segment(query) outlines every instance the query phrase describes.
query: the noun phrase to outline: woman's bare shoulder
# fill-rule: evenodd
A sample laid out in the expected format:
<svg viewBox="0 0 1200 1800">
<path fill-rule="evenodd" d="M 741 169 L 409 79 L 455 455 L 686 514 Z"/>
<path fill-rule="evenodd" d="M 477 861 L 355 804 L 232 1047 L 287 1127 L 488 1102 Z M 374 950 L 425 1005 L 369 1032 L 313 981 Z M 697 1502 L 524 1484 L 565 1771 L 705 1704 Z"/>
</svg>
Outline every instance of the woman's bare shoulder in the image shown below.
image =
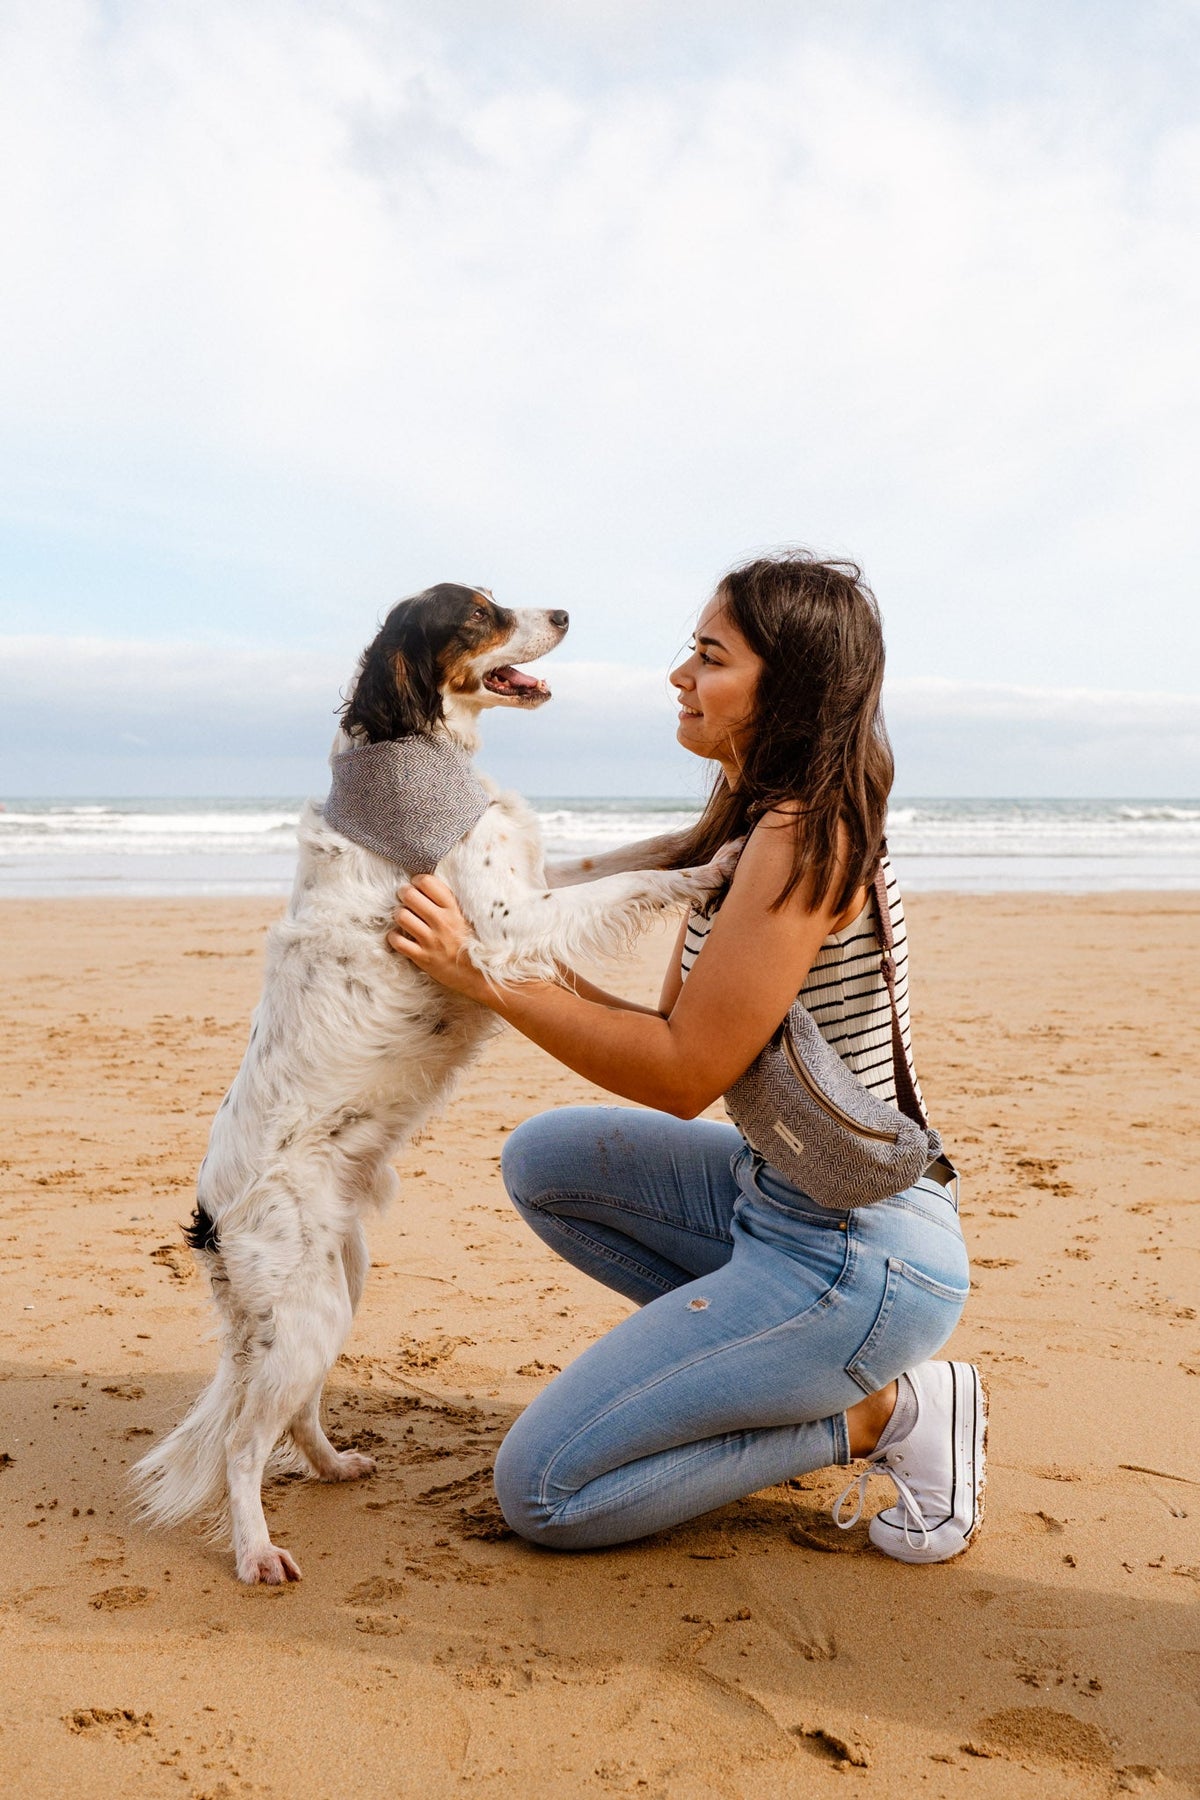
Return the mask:
<svg viewBox="0 0 1200 1800">
<path fill-rule="evenodd" d="M 781 909 L 771 904 L 794 869 L 797 820 L 803 812 L 803 801 L 788 798 L 765 812 L 750 832 L 736 871 L 735 882 L 741 877 L 741 892 L 751 902 L 763 899 L 773 913 L 779 910 L 808 917 L 821 916 L 827 933 L 839 931 L 856 918 L 866 903 L 867 889 L 863 886 L 856 891 L 849 904 L 835 916 L 831 911 L 830 896 L 815 905 L 811 889 L 803 874 Z M 844 826 L 839 832 L 841 855 L 849 852 Z"/>
</svg>

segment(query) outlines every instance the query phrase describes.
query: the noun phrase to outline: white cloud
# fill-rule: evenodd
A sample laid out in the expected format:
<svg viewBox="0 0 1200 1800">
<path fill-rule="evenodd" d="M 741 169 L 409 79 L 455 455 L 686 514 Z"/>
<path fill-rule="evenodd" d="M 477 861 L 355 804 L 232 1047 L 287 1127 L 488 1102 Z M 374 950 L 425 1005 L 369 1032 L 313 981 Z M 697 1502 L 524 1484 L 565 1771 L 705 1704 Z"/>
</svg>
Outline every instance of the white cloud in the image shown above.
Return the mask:
<svg viewBox="0 0 1200 1800">
<path fill-rule="evenodd" d="M 1037 725 L 1052 728 L 1086 731 L 1200 733 L 1200 695 L 1075 687 L 1060 688 L 980 682 L 957 682 L 939 678 L 905 678 L 888 684 L 887 715 L 894 724 L 915 724 L 938 718 L 957 724 L 982 722 L 999 726 Z"/>
<path fill-rule="evenodd" d="M 892 682 L 886 691 L 887 717 L 896 748 L 899 791 L 918 794 L 1195 796 L 1200 790 L 1200 694 L 977 683 L 918 678 Z"/>
<path fill-rule="evenodd" d="M 0 639 L 0 785 L 9 794 L 322 792 L 336 704 L 353 667 L 320 652 L 29 637 Z M 1063 689 L 918 678 L 889 682 L 885 706 L 897 753 L 897 793 L 938 795 L 1054 794 L 1195 796 L 1200 784 L 1200 696 L 1120 690 Z M 701 794 L 709 772 L 674 743 L 674 711 L 663 671 L 635 665 L 554 658 L 543 665 L 555 699 L 532 716 L 497 710 L 485 717 L 483 765 L 500 780 L 535 794 Z"/>
<path fill-rule="evenodd" d="M 861 554 L 885 604 L 897 672 L 1107 683 L 1197 679 L 1188 468 L 1195 444 L 1200 132 L 1172 98 L 1180 53 L 1165 30 L 1187 7 L 1152 8 L 1163 49 L 1131 87 L 1119 23 L 1102 44 L 1083 8 L 1046 27 L 1074 46 L 1050 83 L 991 8 L 929 8 L 926 36 L 885 8 L 751 6 L 736 28 L 713 6 L 429 7 L 219 0 L 181 6 L 74 4 L 10 8 L 0 63 L 0 220 L 11 274 L 0 296 L 0 329 L 13 347 L 0 388 L 9 511 L 27 542 L 51 538 L 58 563 L 31 549 L 8 582 L 18 617 L 101 631 L 341 640 L 341 617 L 445 575 L 484 580 L 525 600 L 570 603 L 587 657 L 665 659 L 719 568 L 755 544 L 797 538 Z M 1005 79 L 982 79 L 994 42 Z"/>
</svg>

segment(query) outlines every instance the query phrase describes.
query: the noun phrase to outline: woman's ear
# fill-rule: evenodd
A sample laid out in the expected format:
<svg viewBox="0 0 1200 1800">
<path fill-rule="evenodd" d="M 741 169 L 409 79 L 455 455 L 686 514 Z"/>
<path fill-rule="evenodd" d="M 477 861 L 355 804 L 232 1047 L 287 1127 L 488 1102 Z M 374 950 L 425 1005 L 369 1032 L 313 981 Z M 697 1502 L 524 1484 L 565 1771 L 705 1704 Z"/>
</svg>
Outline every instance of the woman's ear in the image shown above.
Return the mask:
<svg viewBox="0 0 1200 1800">
<path fill-rule="evenodd" d="M 393 614 L 362 658 L 353 691 L 342 710 L 342 725 L 348 734 L 375 744 L 429 731 L 442 719 L 442 697 L 439 689 L 437 660 L 422 621 L 410 614 L 399 619 Z"/>
</svg>

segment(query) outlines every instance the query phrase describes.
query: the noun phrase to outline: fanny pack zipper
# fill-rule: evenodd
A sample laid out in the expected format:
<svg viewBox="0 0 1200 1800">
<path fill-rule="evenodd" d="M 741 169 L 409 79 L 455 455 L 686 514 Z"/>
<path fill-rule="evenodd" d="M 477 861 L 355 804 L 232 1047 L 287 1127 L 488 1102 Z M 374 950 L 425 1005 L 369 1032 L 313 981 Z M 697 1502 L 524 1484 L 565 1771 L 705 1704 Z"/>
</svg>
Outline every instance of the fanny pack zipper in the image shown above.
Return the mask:
<svg viewBox="0 0 1200 1800">
<path fill-rule="evenodd" d="M 884 1129 L 871 1128 L 863 1125 L 826 1096 L 796 1053 L 789 1030 L 785 1027 L 780 1045 L 793 1073 L 817 1104 L 849 1130 L 864 1138 L 893 1143 L 898 1141 L 898 1133 Z"/>
</svg>

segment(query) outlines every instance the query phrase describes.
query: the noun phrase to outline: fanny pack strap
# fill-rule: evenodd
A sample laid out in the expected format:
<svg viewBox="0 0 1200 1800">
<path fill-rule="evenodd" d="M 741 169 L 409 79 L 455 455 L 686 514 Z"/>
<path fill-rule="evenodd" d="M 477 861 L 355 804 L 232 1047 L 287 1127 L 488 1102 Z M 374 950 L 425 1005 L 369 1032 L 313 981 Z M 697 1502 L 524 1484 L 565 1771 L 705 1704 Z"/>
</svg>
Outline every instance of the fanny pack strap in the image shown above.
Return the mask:
<svg viewBox="0 0 1200 1800">
<path fill-rule="evenodd" d="M 878 919 L 881 948 L 880 968 L 888 992 L 891 1014 L 893 1066 L 898 1109 L 921 1127 L 928 1128 L 928 1121 L 917 1095 L 904 1044 L 895 991 L 894 937 L 882 860 L 876 867 L 872 887 Z"/>
</svg>

